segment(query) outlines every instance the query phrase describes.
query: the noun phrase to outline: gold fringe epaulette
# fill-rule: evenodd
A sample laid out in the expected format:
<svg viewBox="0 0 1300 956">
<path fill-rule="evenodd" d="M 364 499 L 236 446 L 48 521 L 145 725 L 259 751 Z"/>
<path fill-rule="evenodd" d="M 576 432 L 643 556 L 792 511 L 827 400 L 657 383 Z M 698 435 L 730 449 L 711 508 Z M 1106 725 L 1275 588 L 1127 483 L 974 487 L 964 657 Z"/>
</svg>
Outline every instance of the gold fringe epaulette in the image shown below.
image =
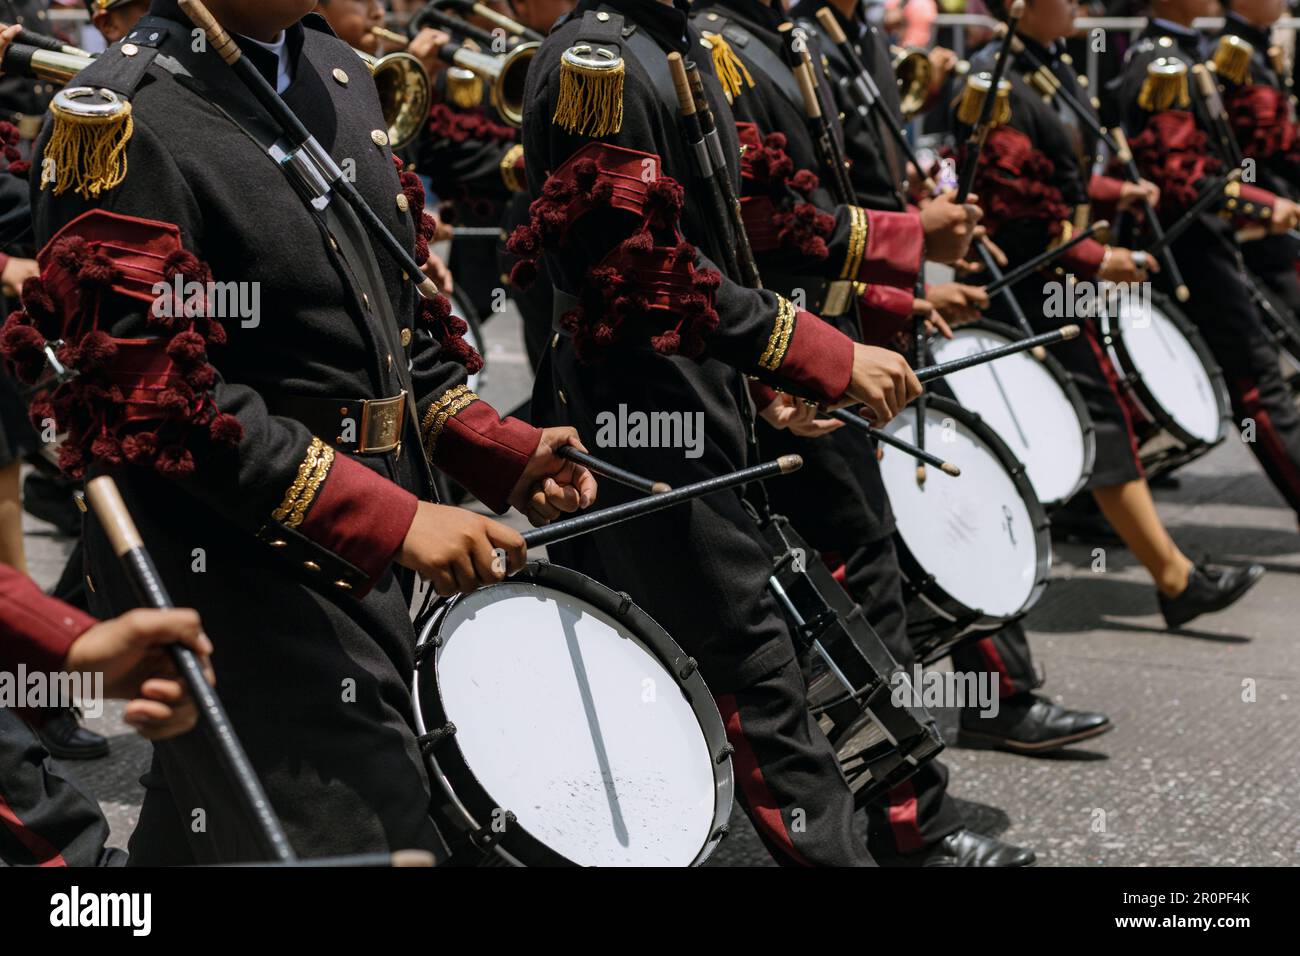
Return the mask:
<svg viewBox="0 0 1300 956">
<path fill-rule="evenodd" d="M 969 77 L 959 97 L 956 114 L 959 121 L 965 125 L 972 126 L 978 122 L 984 101 L 992 86 L 992 73 L 980 72 Z M 1006 124 L 1011 118 L 1011 109 L 1010 98 L 1011 84 L 1005 79 L 1000 82 L 996 100 L 990 115 L 991 125 L 998 126 Z"/>
<path fill-rule="evenodd" d="M 1235 84 L 1242 84 L 1248 79 L 1254 48 L 1249 42 L 1237 36 L 1226 34 L 1220 37 L 1211 60 L 1217 74 Z"/>
<path fill-rule="evenodd" d="M 1148 65 L 1146 77 L 1138 94 L 1137 103 L 1140 108 L 1148 112 L 1158 112 L 1172 108 L 1184 109 L 1191 105 L 1188 83 L 1188 68 L 1186 63 L 1176 58 L 1159 57 Z"/>
<path fill-rule="evenodd" d="M 597 138 L 618 133 L 621 129 L 624 114 L 623 97 L 625 70 L 623 59 L 611 50 L 586 44 L 580 44 L 566 50 L 562 58 L 559 90 L 553 122 L 569 133 Z"/>
<path fill-rule="evenodd" d="M 730 100 L 741 94 L 746 87 L 753 88 L 756 83 L 744 63 L 721 34 L 704 32 L 703 36 L 710 49 L 712 60 L 717 78 Z"/>
<path fill-rule="evenodd" d="M 133 122 L 130 102 L 106 90 L 98 90 L 87 87 L 73 87 L 61 91 L 52 102 L 53 129 L 42 158 L 40 189 L 52 188 L 56 197 L 71 189 L 84 199 L 94 199 L 123 182 L 127 172 L 127 147 L 133 132 Z"/>
</svg>

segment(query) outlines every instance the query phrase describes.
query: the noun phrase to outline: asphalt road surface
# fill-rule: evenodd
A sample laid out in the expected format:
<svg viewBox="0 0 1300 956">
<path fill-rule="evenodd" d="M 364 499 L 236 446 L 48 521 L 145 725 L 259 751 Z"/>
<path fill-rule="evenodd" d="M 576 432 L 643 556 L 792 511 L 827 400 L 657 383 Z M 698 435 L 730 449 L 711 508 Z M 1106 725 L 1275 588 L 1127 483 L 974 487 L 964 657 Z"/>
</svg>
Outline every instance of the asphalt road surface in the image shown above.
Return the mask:
<svg viewBox="0 0 1300 956">
<path fill-rule="evenodd" d="M 1041 865 L 1295 865 L 1300 863 L 1300 747 L 1296 732 L 1300 701 L 1300 648 L 1295 621 L 1300 604 L 1300 542 L 1294 517 L 1258 470 L 1247 448 L 1234 436 L 1206 457 L 1179 473 L 1180 487 L 1156 491 L 1161 513 L 1185 552 L 1227 563 L 1261 561 L 1270 571 L 1242 604 L 1173 635 L 1163 629 L 1153 589 L 1131 555 L 1118 546 L 1106 546 L 1105 571 L 1094 570 L 1094 543 L 1058 543 L 1052 584 L 1026 621 L 1036 658 L 1047 676 L 1044 692 L 1071 706 L 1106 711 L 1115 723 L 1114 732 L 1052 758 L 1031 759 L 950 745 L 943 758 L 951 768 L 951 789 L 975 829 L 1036 848 Z M 137 780 L 147 761 L 149 746 L 120 723 L 118 707 L 110 704 L 106 715 L 87 724 L 112 739 L 110 757 L 75 765 L 75 772 L 100 800 L 112 826 L 112 845 L 125 845 L 143 794 Z M 526 398 L 531 382 L 514 309 L 487 323 L 488 376 L 480 393 L 504 412 Z M 30 518 L 28 542 L 33 573 L 46 587 L 55 582 L 70 544 Z M 729 836 L 713 862 L 740 865 L 773 865 L 738 808 Z M 940 724 L 951 741 L 956 714 L 942 711 Z"/>
</svg>

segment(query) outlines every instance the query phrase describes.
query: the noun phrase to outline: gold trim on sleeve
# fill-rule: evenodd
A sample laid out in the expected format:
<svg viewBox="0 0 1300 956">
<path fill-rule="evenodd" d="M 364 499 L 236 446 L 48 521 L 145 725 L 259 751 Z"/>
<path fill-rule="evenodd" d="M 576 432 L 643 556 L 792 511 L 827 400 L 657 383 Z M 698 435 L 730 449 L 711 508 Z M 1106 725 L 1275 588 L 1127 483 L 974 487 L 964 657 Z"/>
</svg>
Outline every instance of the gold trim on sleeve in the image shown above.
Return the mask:
<svg viewBox="0 0 1300 956">
<path fill-rule="evenodd" d="M 784 359 L 794 327 L 796 312 L 795 306 L 787 299 L 777 295 L 778 303 L 777 314 L 767 347 L 759 361 L 759 366 L 768 371 L 774 372 L 778 370 Z"/>
<path fill-rule="evenodd" d="M 321 485 L 328 475 L 335 457 L 335 450 L 318 438 L 313 437 L 306 454 L 281 504 L 272 514 L 273 519 L 289 528 L 296 528 L 302 523 L 306 512 L 315 498 Z"/>
<path fill-rule="evenodd" d="M 849 227 L 850 232 L 847 248 L 847 255 L 839 277 L 842 281 L 856 279 L 861 268 L 867 245 L 868 225 L 868 213 L 860 207 L 850 206 L 849 211 L 850 218 Z"/>
<path fill-rule="evenodd" d="M 523 144 L 515 144 L 507 150 L 500 162 L 500 169 L 503 182 L 507 190 L 511 192 L 523 192 L 526 188 L 519 171 L 516 167 L 524 152 Z"/>
<path fill-rule="evenodd" d="M 476 393 L 470 391 L 467 385 L 459 385 L 447 391 L 432 403 L 426 411 L 421 424 L 422 439 L 427 457 L 432 459 L 438 439 L 448 420 L 480 398 Z"/>
</svg>

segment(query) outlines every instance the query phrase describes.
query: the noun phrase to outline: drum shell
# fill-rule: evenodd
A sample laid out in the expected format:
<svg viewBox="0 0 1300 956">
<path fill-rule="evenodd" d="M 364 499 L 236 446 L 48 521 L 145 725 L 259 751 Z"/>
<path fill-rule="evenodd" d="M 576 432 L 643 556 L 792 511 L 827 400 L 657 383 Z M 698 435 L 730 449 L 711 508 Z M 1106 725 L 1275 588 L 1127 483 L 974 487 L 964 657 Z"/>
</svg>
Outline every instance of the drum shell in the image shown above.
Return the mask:
<svg viewBox="0 0 1300 956">
<path fill-rule="evenodd" d="M 452 851 L 452 865 L 566 866 L 575 864 L 529 833 L 522 824 L 512 824 L 494 841 L 490 827 L 494 812 L 502 809 L 476 777 L 453 732 L 436 740 L 438 729 L 450 724 L 439 690 L 436 662 L 442 621 L 461 598 L 455 597 L 437 602 L 417 619 L 416 674 L 412 686 L 415 720 L 432 786 L 431 814 Z M 661 627 L 624 594 L 615 592 L 576 571 L 535 560 L 511 578 L 510 583 L 534 584 L 579 598 L 618 621 L 658 658 L 665 671 L 664 678 L 672 676 L 699 722 L 713 763 L 716 798 L 710 836 L 691 865 L 703 865 L 725 835 L 734 799 L 734 781 L 725 729 L 711 693 L 692 660 Z"/>
</svg>

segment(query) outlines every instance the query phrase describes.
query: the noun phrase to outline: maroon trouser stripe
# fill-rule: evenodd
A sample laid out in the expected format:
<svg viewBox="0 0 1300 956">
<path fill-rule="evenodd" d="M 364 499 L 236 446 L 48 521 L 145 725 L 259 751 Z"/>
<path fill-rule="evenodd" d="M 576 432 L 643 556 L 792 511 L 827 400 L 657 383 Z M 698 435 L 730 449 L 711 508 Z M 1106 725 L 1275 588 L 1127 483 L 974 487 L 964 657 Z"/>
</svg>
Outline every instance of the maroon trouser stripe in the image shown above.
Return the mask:
<svg viewBox="0 0 1300 956">
<path fill-rule="evenodd" d="M 40 867 L 66 867 L 67 865 L 60 851 L 37 833 L 29 828 L 12 808 L 2 794 L 0 794 L 0 820 L 6 824 L 16 837 L 32 854 Z"/>
</svg>

